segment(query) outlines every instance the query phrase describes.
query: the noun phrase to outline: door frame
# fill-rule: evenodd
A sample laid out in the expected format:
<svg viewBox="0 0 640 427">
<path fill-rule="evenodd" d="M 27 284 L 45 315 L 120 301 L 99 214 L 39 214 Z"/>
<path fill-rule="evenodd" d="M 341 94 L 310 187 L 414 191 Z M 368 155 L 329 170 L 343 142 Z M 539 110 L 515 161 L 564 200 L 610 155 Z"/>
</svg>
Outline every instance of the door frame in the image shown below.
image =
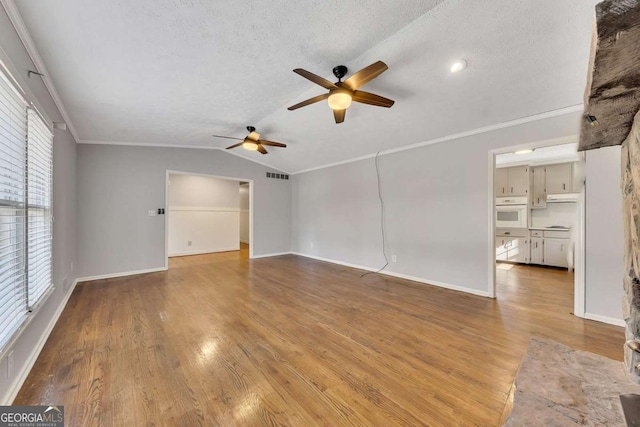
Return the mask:
<svg viewBox="0 0 640 427">
<path fill-rule="evenodd" d="M 202 173 L 183 171 L 171 170 L 167 169 L 165 176 L 165 231 L 165 268 L 168 269 L 168 242 L 169 238 L 168 234 L 169 209 L 169 178 L 171 174 L 176 175 L 183 175 L 202 176 L 233 181 L 240 182 L 249 182 L 249 257 L 250 259 L 254 257 L 253 247 L 254 223 L 254 179 L 231 177 Z"/>
<path fill-rule="evenodd" d="M 488 296 L 496 299 L 496 267 L 497 263 L 495 259 L 495 190 L 494 185 L 496 165 L 496 155 L 510 153 L 518 150 L 530 148 L 539 148 L 578 142 L 580 136 L 574 135 L 568 137 L 558 138 L 488 150 L 488 162 L 489 170 L 488 177 L 489 193 L 488 200 L 489 219 L 488 236 L 489 262 L 488 283 Z M 578 201 L 578 220 L 574 256 L 574 314 L 579 317 L 585 318 L 585 290 L 586 284 L 585 279 L 586 231 L 585 227 L 586 211 L 585 195 L 586 191 L 586 180 L 580 191 Z M 586 161 L 584 154 L 579 152 L 583 166 Z"/>
</svg>

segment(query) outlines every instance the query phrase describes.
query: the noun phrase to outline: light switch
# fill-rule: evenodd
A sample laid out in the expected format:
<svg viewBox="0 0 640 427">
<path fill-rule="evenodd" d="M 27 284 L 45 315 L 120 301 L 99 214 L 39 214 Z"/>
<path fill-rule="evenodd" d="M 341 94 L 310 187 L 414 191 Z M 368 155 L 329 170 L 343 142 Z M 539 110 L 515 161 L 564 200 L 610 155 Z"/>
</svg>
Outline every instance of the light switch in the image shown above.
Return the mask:
<svg viewBox="0 0 640 427">
<path fill-rule="evenodd" d="M 148 216 L 153 217 L 151 216 L 155 216 L 157 215 L 155 210 L 149 210 L 148 212 Z"/>
</svg>

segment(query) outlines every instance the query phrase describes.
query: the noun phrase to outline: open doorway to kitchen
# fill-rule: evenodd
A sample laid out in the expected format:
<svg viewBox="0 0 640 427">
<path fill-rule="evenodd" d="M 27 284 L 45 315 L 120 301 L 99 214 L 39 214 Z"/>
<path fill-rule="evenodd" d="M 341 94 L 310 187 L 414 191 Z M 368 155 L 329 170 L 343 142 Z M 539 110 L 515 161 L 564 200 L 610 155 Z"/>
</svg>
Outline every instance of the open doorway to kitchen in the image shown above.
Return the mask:
<svg viewBox="0 0 640 427">
<path fill-rule="evenodd" d="M 577 152 L 577 138 L 561 139 L 496 150 L 490 154 L 490 165 L 493 172 L 490 176 L 490 239 L 491 244 L 490 281 L 494 285 L 490 296 L 533 307 L 537 304 L 552 304 L 559 313 L 570 313 L 584 318 L 584 246 L 585 194 L 584 155 Z"/>
<path fill-rule="evenodd" d="M 217 176 L 174 171 L 167 171 L 166 180 L 166 195 L 167 205 L 165 229 L 166 233 L 166 259 L 172 258 L 172 266 L 179 257 L 198 255 L 202 256 L 221 253 L 220 256 L 235 258 L 250 258 L 252 250 L 252 217 L 251 212 L 253 191 L 251 180 L 247 180 Z"/>
</svg>

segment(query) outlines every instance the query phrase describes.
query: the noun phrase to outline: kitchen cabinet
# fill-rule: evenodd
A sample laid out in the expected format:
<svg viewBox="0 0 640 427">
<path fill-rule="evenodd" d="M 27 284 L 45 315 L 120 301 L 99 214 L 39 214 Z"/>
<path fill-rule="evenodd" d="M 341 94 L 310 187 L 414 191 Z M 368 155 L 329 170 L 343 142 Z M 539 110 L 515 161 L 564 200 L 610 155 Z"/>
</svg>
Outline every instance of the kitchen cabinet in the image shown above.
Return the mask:
<svg viewBox="0 0 640 427">
<path fill-rule="evenodd" d="M 547 194 L 563 194 L 572 192 L 572 183 L 574 179 L 571 162 L 562 164 L 549 165 L 545 167 L 546 171 L 546 190 Z"/>
<path fill-rule="evenodd" d="M 532 209 L 539 209 L 546 208 L 547 204 L 546 197 L 546 169 L 543 165 L 539 167 L 532 167 L 532 190 L 531 205 Z"/>
<path fill-rule="evenodd" d="M 527 263 L 529 258 L 528 235 L 528 231 L 525 229 L 496 229 L 495 247 L 496 251 L 496 261 L 506 261 L 520 263 Z"/>
<path fill-rule="evenodd" d="M 543 243 L 544 239 L 540 237 L 531 237 L 530 259 L 532 264 L 543 264 L 544 257 L 543 248 Z"/>
<path fill-rule="evenodd" d="M 509 196 L 525 196 L 528 194 L 529 182 L 529 170 L 528 166 L 516 166 L 518 167 L 500 168 L 495 170 L 494 180 L 495 194 L 496 197 Z"/>
<path fill-rule="evenodd" d="M 568 267 L 568 261 L 567 256 L 571 239 L 553 238 L 544 238 L 544 265 L 547 265 L 561 267 Z"/>
</svg>

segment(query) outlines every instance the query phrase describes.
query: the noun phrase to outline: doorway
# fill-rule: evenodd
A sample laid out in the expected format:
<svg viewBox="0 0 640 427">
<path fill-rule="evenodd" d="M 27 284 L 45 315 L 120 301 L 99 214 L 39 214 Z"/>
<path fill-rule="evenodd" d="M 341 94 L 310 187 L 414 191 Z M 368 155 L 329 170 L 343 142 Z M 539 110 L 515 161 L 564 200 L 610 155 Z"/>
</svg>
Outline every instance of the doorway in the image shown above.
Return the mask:
<svg viewBox="0 0 640 427">
<path fill-rule="evenodd" d="M 253 238 L 253 180 L 168 170 L 166 176 L 165 253 L 167 267 L 169 267 L 168 258 L 222 253 L 241 258 L 251 258 L 253 254 L 252 242 Z"/>
<path fill-rule="evenodd" d="M 489 192 L 490 196 L 489 237 L 490 246 L 489 295 L 497 299 L 527 296 L 545 301 L 551 298 L 562 302 L 558 306 L 580 317 L 584 317 L 585 306 L 584 297 L 585 290 L 584 271 L 585 243 L 585 198 L 584 155 L 577 152 L 577 136 L 494 150 L 490 152 Z"/>
</svg>

